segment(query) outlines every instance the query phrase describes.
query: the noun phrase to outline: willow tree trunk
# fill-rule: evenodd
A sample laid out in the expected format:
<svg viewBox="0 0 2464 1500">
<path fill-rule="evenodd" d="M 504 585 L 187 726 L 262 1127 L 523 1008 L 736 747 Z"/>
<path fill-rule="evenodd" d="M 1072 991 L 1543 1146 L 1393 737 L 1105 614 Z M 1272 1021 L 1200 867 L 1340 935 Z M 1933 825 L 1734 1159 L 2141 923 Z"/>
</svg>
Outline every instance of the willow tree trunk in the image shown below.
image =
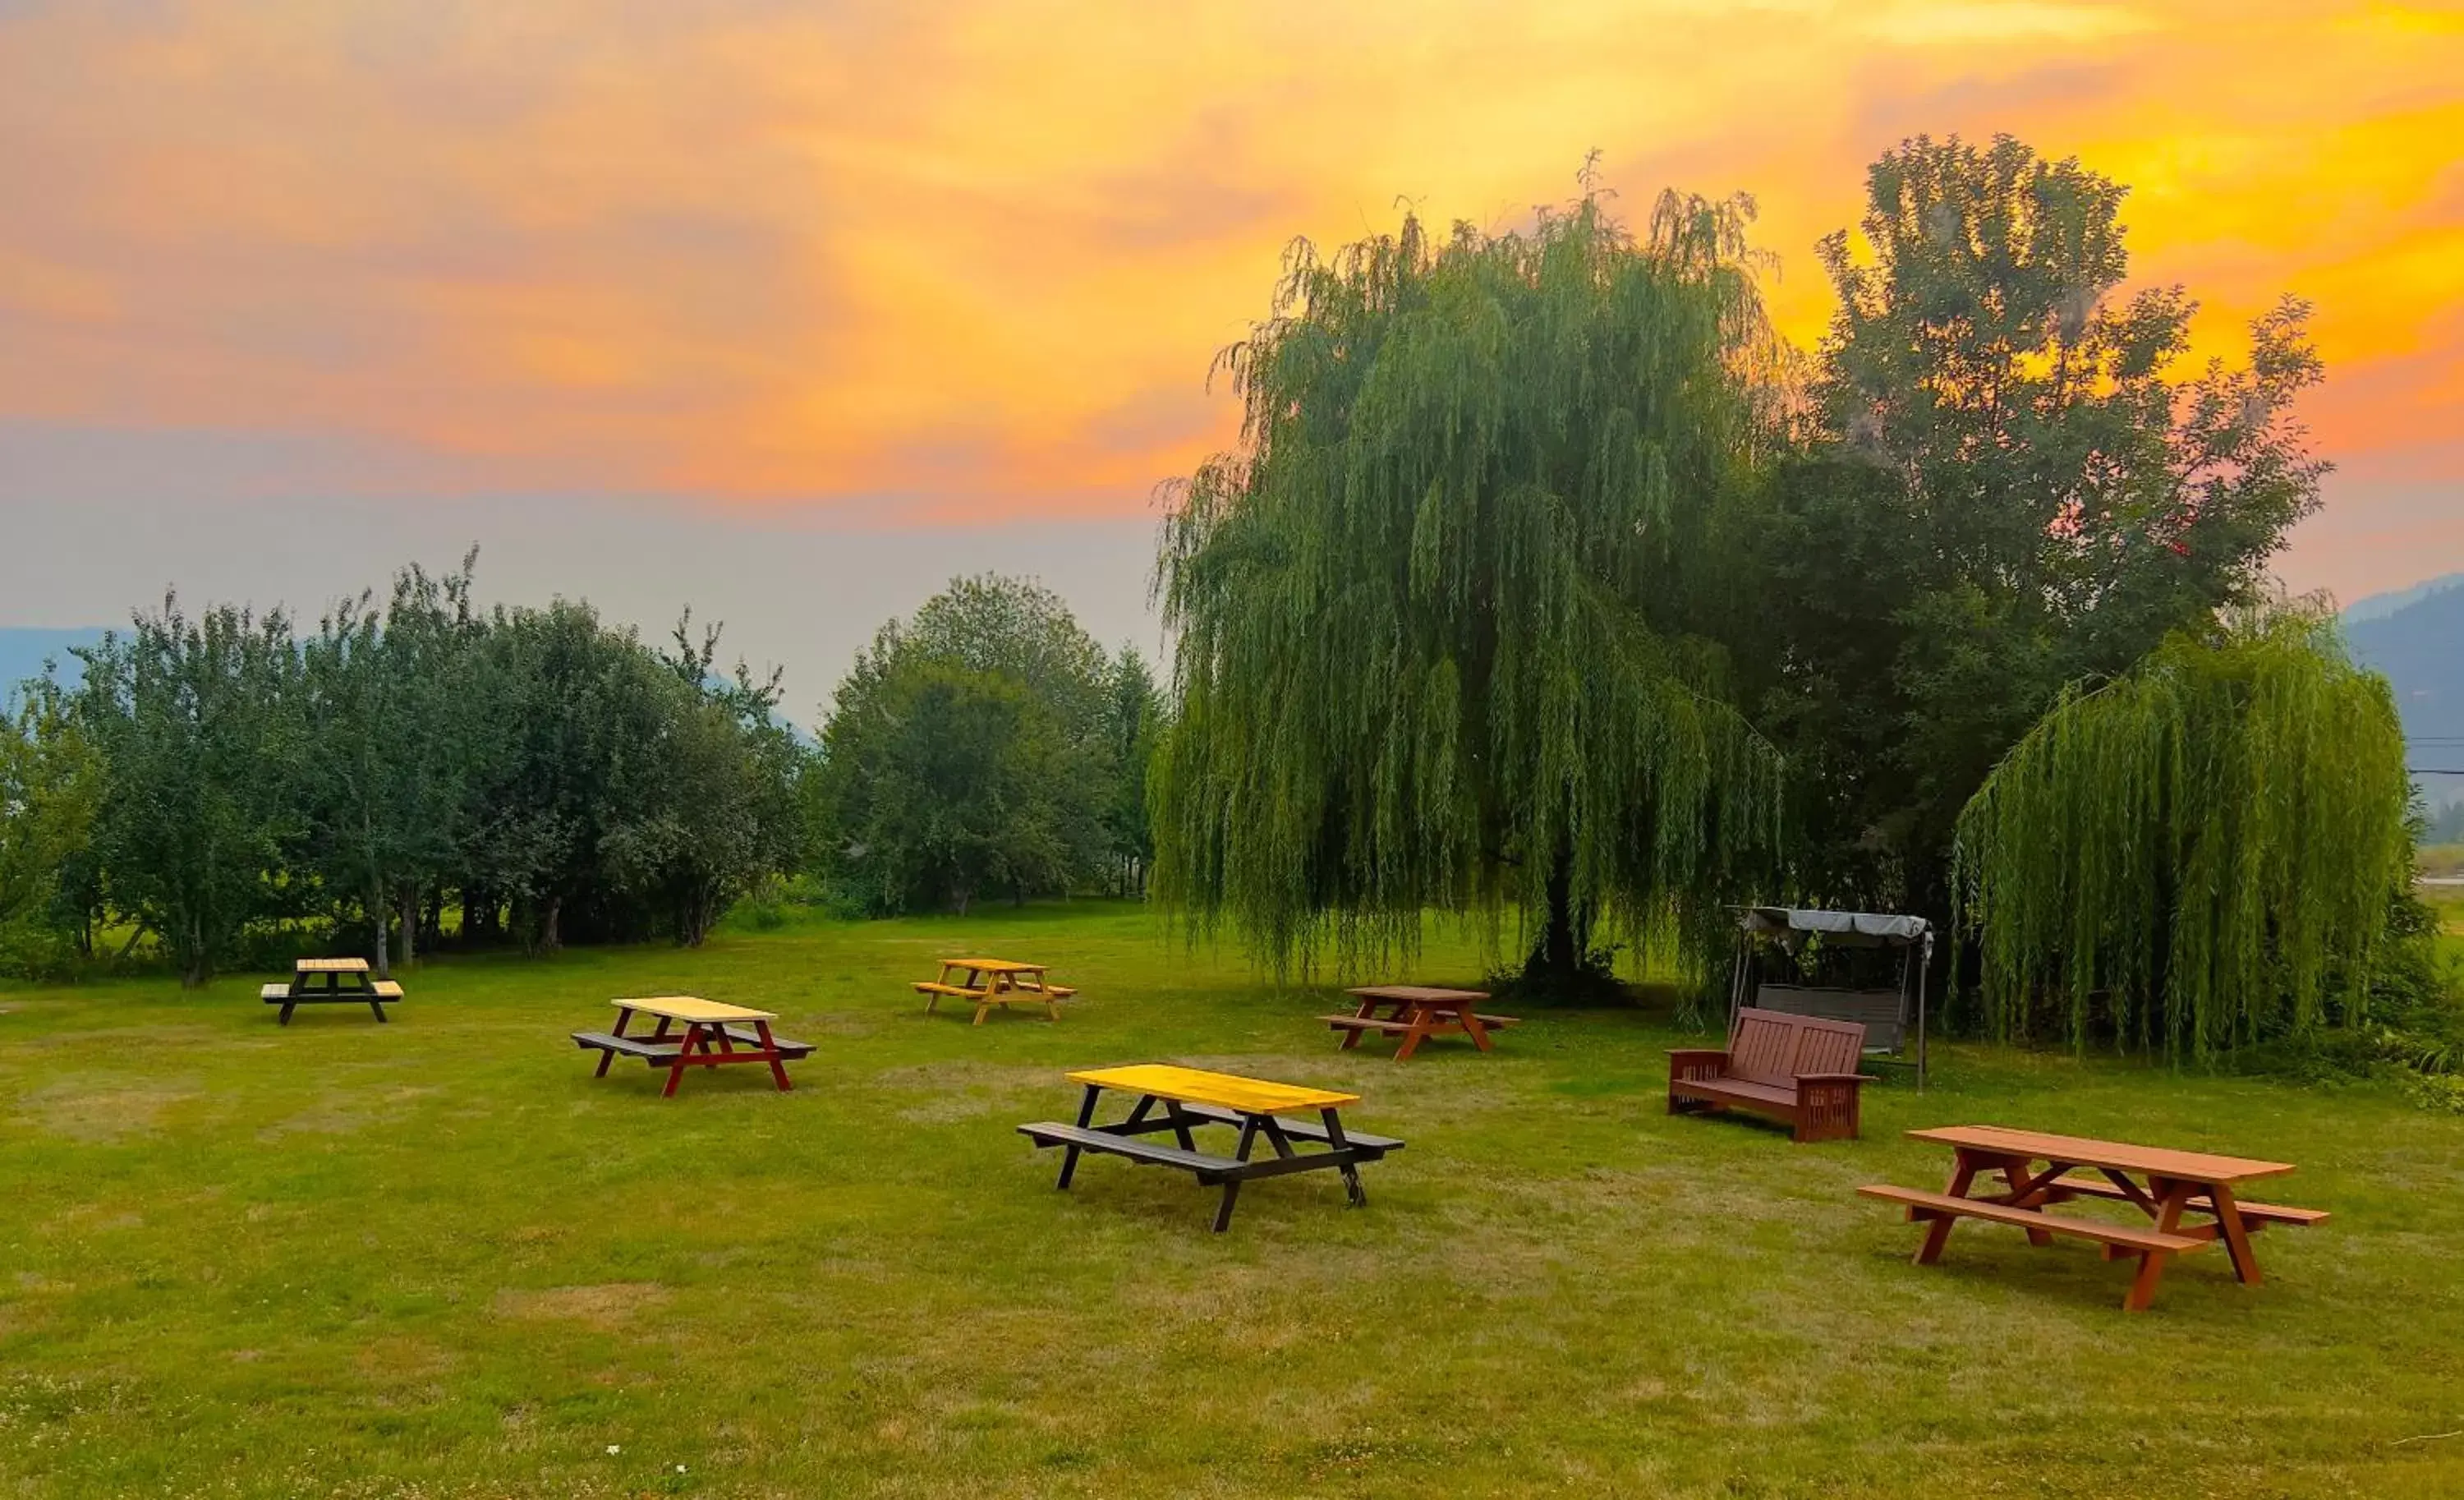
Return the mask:
<svg viewBox="0 0 2464 1500">
<path fill-rule="evenodd" d="M 1523 978 L 1528 982 L 1544 984 L 1571 986 L 1582 979 L 1589 924 L 1576 910 L 1571 889 L 1571 854 L 1560 851 L 1547 888 L 1548 907 L 1546 927 L 1525 964 Z"/>
</svg>

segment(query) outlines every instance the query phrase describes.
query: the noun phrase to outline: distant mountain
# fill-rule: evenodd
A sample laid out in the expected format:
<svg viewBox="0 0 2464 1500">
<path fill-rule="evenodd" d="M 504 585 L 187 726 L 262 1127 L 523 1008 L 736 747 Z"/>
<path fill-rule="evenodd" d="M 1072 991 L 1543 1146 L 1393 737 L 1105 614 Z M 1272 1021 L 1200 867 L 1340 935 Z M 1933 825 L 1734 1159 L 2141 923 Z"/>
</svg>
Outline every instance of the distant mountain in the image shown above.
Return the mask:
<svg viewBox="0 0 2464 1500">
<path fill-rule="evenodd" d="M 2385 619 L 2434 593 L 2464 585 L 2464 573 L 2455 573 L 2430 580 L 2404 589 L 2366 597 L 2346 607 L 2342 613 L 2343 620 L 2348 626 Z"/>
<path fill-rule="evenodd" d="M 22 628 L 0 628 L 0 703 L 12 699 L 21 681 L 41 674 L 47 659 L 55 663 L 62 682 L 78 681 L 80 667 L 69 648 L 96 644 L 104 632 L 102 627 L 60 629 Z"/>
<path fill-rule="evenodd" d="M 2345 632 L 2357 658 L 2386 674 L 2393 686 L 2415 767 L 2464 770 L 2464 574 L 2435 581 L 2388 598 L 2403 601 L 2382 614 L 2363 616 L 2358 607 L 2344 615 Z M 2464 799 L 2464 777 L 2425 778 L 2425 785 L 2432 804 Z"/>
</svg>

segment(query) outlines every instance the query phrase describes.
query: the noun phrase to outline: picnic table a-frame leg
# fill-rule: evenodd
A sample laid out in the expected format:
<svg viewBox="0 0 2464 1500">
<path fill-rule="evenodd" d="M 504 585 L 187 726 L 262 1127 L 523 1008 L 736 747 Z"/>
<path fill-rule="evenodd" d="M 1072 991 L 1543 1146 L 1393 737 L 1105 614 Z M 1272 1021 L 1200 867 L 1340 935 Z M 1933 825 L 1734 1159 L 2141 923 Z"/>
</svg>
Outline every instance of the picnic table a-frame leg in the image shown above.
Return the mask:
<svg viewBox="0 0 2464 1500">
<path fill-rule="evenodd" d="M 1349 1147 L 1336 1108 L 1329 1107 L 1321 1110 L 1321 1118 L 1331 1148 L 1338 1152 L 1348 1151 Z M 1353 1162 L 1347 1160 L 1338 1168 L 1347 1187 L 1348 1202 L 1354 1207 L 1365 1207 L 1368 1202 Z"/>
<path fill-rule="evenodd" d="M 1432 1022 L 1433 1012 L 1429 1007 L 1418 1004 L 1410 1006 L 1410 1025 L 1395 1054 L 1395 1061 L 1408 1060 L 1417 1050 L 1421 1042 L 1431 1034 L 1433 1029 Z"/>
<path fill-rule="evenodd" d="M 1075 1124 L 1081 1130 L 1089 1129 L 1102 1090 L 1099 1085 L 1089 1084 L 1085 1086 L 1085 1092 Z M 1069 1186 L 1082 1150 L 1075 1142 L 1065 1145 L 1063 1159 L 1055 1190 L 1067 1190 Z M 1133 1124 L 1142 1118 L 1150 1100 L 1143 1100 L 1132 1115 Z"/>
</svg>

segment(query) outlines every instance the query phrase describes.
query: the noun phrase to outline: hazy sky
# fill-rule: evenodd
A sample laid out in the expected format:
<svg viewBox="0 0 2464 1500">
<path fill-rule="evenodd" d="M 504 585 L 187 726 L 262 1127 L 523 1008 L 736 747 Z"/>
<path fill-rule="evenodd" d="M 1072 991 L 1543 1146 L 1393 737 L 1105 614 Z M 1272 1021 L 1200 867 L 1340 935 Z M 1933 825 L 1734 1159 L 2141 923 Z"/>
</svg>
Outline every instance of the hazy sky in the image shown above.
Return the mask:
<svg viewBox="0 0 2464 1500">
<path fill-rule="evenodd" d="M 1203 388 L 1208 358 L 1263 312 L 1282 246 L 1296 233 L 1328 245 L 1392 226 L 1402 198 L 1431 218 L 1504 226 L 1570 194 L 1586 149 L 1637 213 L 1661 185 L 1757 195 L 1782 326 L 1810 344 L 1830 305 L 1810 246 L 1857 213 L 1862 165 L 1905 134 L 2008 131 L 2125 181 L 2136 280 L 2188 282 L 2213 351 L 2284 290 L 2313 298 L 2331 382 L 2303 411 L 2340 474 L 2282 571 L 2348 597 L 2464 567 L 2464 18 L 2455 5 L 1650 0 L 1472 0 L 904 4 L 887 0 L 0 0 L 0 626 L 113 621 L 172 581 L 195 597 L 281 598 L 309 610 L 412 556 L 444 562 L 478 540 L 491 596 L 585 595 L 655 628 L 689 598 L 755 656 L 793 663 L 800 701 L 824 694 L 858 640 L 956 571 L 1001 565 L 1045 574 L 1108 639 L 1142 635 L 1152 486 L 1229 439 L 1233 408 Z"/>
</svg>

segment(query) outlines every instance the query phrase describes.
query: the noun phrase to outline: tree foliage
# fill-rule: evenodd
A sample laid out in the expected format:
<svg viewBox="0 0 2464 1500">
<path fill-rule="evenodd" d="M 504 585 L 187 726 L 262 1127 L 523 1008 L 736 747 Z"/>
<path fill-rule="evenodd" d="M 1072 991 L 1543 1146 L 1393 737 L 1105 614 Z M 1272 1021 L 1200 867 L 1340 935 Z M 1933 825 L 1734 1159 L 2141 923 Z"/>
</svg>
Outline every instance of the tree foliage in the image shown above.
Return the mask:
<svg viewBox="0 0 2464 1500">
<path fill-rule="evenodd" d="M 1997 1035 L 2038 1035 L 2057 1029 L 2077 1044 L 2103 1034 L 2123 1045 L 2197 1058 L 2332 1018 L 2359 1019 L 2391 910 L 2410 888 L 2410 833 L 2403 737 L 2387 681 L 2351 664 L 2327 618 L 2287 608 L 2171 639 L 2133 672 L 2092 691 L 2073 691 L 2013 748 L 1963 811 L 1957 828 L 1963 927 L 1980 945 L 1985 1011 Z"/>
<path fill-rule="evenodd" d="M 885 625 L 837 690 L 826 720 L 814 799 L 822 865 L 841 904 L 871 915 L 943 908 L 963 912 L 981 894 L 1003 894 L 1017 900 L 1101 882 L 1149 847 L 1142 806 L 1125 807 L 1121 788 L 1139 783 L 1155 714 L 1151 677 L 1131 652 L 1111 662 L 1051 591 L 1025 581 L 989 575 L 956 580 L 907 622 Z"/>
<path fill-rule="evenodd" d="M 512 936 L 538 949 L 574 938 L 700 940 L 731 901 L 759 879 L 793 868 L 803 849 L 797 790 L 805 754 L 773 715 L 777 684 L 714 675 L 715 631 L 664 656 L 579 604 L 476 611 L 469 559 L 452 574 L 406 569 L 383 607 L 368 594 L 337 604 L 304 639 L 286 616 L 218 607 L 191 619 L 173 600 L 83 653 L 83 683 L 72 693 L 39 680 L 0 742 L 0 897 L 20 951 L 29 921 L 88 952 L 97 922 L 119 920 L 157 939 L 191 985 L 244 953 L 250 934 L 310 921 L 368 947 L 380 966 L 441 937 L 451 905 L 469 942 Z"/>
<path fill-rule="evenodd" d="M 2120 294 L 2129 265 L 2119 212 L 2126 190 L 2072 161 L 2047 162 L 2009 137 L 1982 145 L 1919 137 L 1885 154 L 1870 170 L 1860 246 L 1842 231 L 1820 246 L 1839 304 L 1812 385 L 1806 446 L 1776 471 L 1769 513 L 1755 528 L 1764 611 L 1740 620 L 1739 658 L 1767 668 L 1748 701 L 1793 760 L 1797 877 L 1810 899 L 1913 903 L 1946 916 L 1951 824 L 1990 769 L 2071 684 L 2123 673 L 2172 633 L 2262 596 L 2267 561 L 2316 501 L 2320 473 L 2292 404 L 2321 373 L 2303 328 L 2307 308 L 2290 298 L 2253 323 L 2246 363 L 2182 371 L 2195 302 L 2178 285 Z"/>
<path fill-rule="evenodd" d="M 1529 915 L 1541 967 L 1566 976 L 1603 917 L 1634 935 L 1699 920 L 1716 900 L 1750 887 L 1773 845 L 1776 771 L 1771 752 L 1717 695 L 1718 663 L 1693 634 L 1717 591 L 1704 560 L 1720 541 L 1719 513 L 1770 436 L 1774 343 L 1765 324 L 1743 235 L 1750 205 L 1664 197 L 1639 241 L 1589 197 L 1520 232 L 1487 235 L 1466 225 L 1433 244 L 1416 219 L 1326 258 L 1296 242 L 1267 320 L 1219 359 L 1244 404 L 1242 451 L 1211 460 L 1173 495 L 1158 564 L 1163 608 L 1177 636 L 1175 726 L 1158 761 L 1158 892 L 1204 926 L 1228 918 L 1279 968 L 1331 946 L 1343 960 L 1414 947 L 1424 910 Z"/>
</svg>

